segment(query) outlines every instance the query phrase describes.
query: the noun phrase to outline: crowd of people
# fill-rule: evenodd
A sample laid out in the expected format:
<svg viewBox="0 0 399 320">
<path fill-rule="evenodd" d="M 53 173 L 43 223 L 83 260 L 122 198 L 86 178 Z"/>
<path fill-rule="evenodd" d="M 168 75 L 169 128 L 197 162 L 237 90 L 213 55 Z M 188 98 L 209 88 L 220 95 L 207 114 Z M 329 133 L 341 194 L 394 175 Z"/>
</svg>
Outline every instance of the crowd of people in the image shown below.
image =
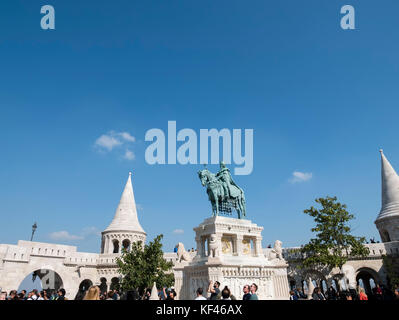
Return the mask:
<svg viewBox="0 0 399 320">
<path fill-rule="evenodd" d="M 7 292 L 0 292 L 0 300 L 69 300 L 65 297 L 66 291 L 62 288 L 58 290 L 42 290 L 40 291 L 35 289 L 29 292 L 22 290 L 18 293 L 17 290 L 11 290 L 7 295 Z"/>
<path fill-rule="evenodd" d="M 128 291 L 125 293 L 121 293 L 116 289 L 101 293 L 100 286 L 93 285 L 86 290 L 80 290 L 75 297 L 74 300 L 150 300 L 151 294 L 151 288 L 147 288 L 141 296 L 137 291 Z M 19 293 L 15 290 L 10 291 L 8 295 L 6 291 L 0 293 L 0 300 L 67 300 L 65 289 L 53 290 L 42 290 L 40 291 L 35 289 L 29 292 L 25 290 L 20 291 Z M 203 288 L 198 288 L 196 291 L 196 296 L 194 300 L 235 300 L 237 299 L 226 285 L 221 291 L 219 281 L 214 282 L 210 281 L 206 294 Z M 243 300 L 258 300 L 257 292 L 258 286 L 254 283 L 251 285 L 245 285 L 243 288 Z M 159 300 L 176 300 L 177 294 L 173 287 L 169 288 L 164 287 L 158 290 L 157 295 Z"/>
<path fill-rule="evenodd" d="M 313 300 L 374 300 L 378 301 L 387 300 L 399 300 L 399 287 L 396 287 L 394 291 L 390 290 L 389 288 L 382 285 L 377 284 L 367 295 L 364 288 L 358 287 L 358 289 L 341 290 L 337 290 L 331 285 L 325 292 L 319 287 L 315 287 L 311 295 L 310 299 Z M 295 288 L 290 291 L 290 300 L 307 300 L 308 296 L 305 294 L 301 288 Z"/>
<path fill-rule="evenodd" d="M 304 293 L 301 288 L 295 288 L 290 291 L 290 300 L 375 300 L 379 301 L 386 300 L 399 300 L 399 286 L 392 290 L 382 285 L 378 284 L 367 294 L 363 288 L 359 287 L 358 290 L 352 289 L 340 291 L 331 286 L 325 291 L 320 287 L 315 288 L 310 296 Z M 115 289 L 102 292 L 99 286 L 94 285 L 85 290 L 79 291 L 73 300 L 150 300 L 151 294 L 151 289 L 149 288 L 141 295 L 136 291 L 129 291 L 122 293 Z M 22 290 L 18 293 L 15 289 L 9 292 L 0 292 L 0 300 L 67 300 L 65 289 L 62 288 L 58 290 L 42 290 L 40 291 L 35 289 L 29 292 Z M 196 290 L 196 296 L 193 300 L 238 300 L 232 293 L 230 289 L 226 285 L 221 291 L 220 286 L 220 282 L 216 281 L 214 282 L 210 281 L 206 293 L 201 287 Z M 242 294 L 243 292 L 242 300 L 258 300 L 257 291 L 258 287 L 255 283 L 243 285 Z M 169 288 L 164 287 L 158 290 L 157 295 L 159 300 L 176 300 L 177 294 L 173 287 Z"/>
</svg>

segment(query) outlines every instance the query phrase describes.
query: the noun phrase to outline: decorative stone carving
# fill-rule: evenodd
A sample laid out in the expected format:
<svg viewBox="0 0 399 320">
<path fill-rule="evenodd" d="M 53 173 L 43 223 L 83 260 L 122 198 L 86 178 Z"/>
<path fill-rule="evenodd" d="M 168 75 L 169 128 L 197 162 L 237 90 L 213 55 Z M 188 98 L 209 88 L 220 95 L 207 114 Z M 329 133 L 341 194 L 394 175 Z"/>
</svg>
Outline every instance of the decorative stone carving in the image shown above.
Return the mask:
<svg viewBox="0 0 399 320">
<path fill-rule="evenodd" d="M 209 256 L 212 257 L 217 257 L 219 256 L 219 252 L 218 247 L 217 238 L 216 234 L 212 234 L 210 237 L 209 246 Z"/>
<path fill-rule="evenodd" d="M 352 265 L 345 264 L 342 268 L 344 274 L 348 284 L 350 290 L 351 289 L 356 289 L 357 283 L 356 278 L 356 274 L 355 270 Z"/>
<path fill-rule="evenodd" d="M 192 259 L 191 255 L 186 251 L 183 243 L 179 242 L 176 246 L 177 250 L 178 260 L 178 262 L 182 262 L 182 260 L 185 261 L 190 262 Z"/>
<path fill-rule="evenodd" d="M 272 260 L 276 259 L 281 260 L 283 260 L 282 249 L 282 243 L 280 240 L 276 240 L 273 248 L 269 254 L 269 259 Z"/>
</svg>

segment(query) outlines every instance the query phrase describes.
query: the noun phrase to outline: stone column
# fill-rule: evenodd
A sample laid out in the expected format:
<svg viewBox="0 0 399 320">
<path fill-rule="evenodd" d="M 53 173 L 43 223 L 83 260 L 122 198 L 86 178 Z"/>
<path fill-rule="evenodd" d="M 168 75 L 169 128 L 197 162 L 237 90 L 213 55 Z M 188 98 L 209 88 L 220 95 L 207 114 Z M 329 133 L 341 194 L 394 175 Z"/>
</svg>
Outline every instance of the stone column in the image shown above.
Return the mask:
<svg viewBox="0 0 399 320">
<path fill-rule="evenodd" d="M 241 256 L 243 253 L 243 249 L 242 245 L 243 239 L 243 235 L 237 234 L 235 241 L 236 241 L 236 250 L 237 250 L 236 254 L 239 256 Z"/>
<path fill-rule="evenodd" d="M 197 236 L 195 239 L 197 248 L 197 252 L 198 256 L 203 257 L 203 246 L 201 242 L 201 238 L 197 238 Z"/>
<path fill-rule="evenodd" d="M 203 258 L 204 257 L 205 257 L 206 252 L 205 247 L 206 237 L 203 237 L 202 235 L 200 242 L 201 242 L 201 246 L 200 246 Z"/>
<path fill-rule="evenodd" d="M 263 238 L 257 237 L 254 241 L 255 256 L 257 256 L 261 255 L 262 251 L 261 246 L 261 239 Z"/>
<path fill-rule="evenodd" d="M 109 252 L 109 238 L 106 234 L 104 237 L 105 246 L 104 249 L 104 254 L 108 254 Z"/>
</svg>

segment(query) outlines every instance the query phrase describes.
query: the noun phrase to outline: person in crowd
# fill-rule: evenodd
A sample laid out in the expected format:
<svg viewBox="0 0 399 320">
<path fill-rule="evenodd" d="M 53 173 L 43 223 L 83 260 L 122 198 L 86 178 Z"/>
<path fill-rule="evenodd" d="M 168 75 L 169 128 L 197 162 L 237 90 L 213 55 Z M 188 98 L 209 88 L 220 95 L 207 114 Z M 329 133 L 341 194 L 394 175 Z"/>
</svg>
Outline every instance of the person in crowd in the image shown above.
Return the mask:
<svg viewBox="0 0 399 320">
<path fill-rule="evenodd" d="M 175 300 L 176 292 L 175 294 L 174 290 L 170 290 L 170 292 L 168 289 L 168 295 L 166 299 L 167 300 Z"/>
<path fill-rule="evenodd" d="M 34 289 L 33 291 L 32 289 L 33 295 L 31 296 L 32 300 L 38 300 L 39 296 L 38 290 L 36 289 Z"/>
<path fill-rule="evenodd" d="M 151 295 L 151 288 L 147 288 L 144 294 L 143 299 L 144 300 L 149 300 Z"/>
<path fill-rule="evenodd" d="M 217 280 L 213 285 L 213 282 L 211 281 L 209 282 L 208 293 L 212 294 L 210 296 L 210 300 L 217 300 L 220 293 L 220 288 L 219 290 L 220 284 Z"/>
<path fill-rule="evenodd" d="M 315 287 L 315 288 L 312 295 L 312 299 L 315 300 L 326 300 L 325 297 L 321 291 L 321 290 L 319 287 Z"/>
<path fill-rule="evenodd" d="M 225 285 L 224 290 L 223 288 L 221 295 L 222 293 L 221 298 L 222 296 L 221 300 L 232 300 L 231 297 L 231 293 L 228 287 L 226 286 Z"/>
<path fill-rule="evenodd" d="M 383 300 L 383 293 L 381 288 L 379 284 L 376 284 L 376 286 L 373 290 L 374 298 L 375 296 L 376 300 Z"/>
<path fill-rule="evenodd" d="M 23 295 L 22 300 L 26 300 L 26 296 L 27 294 L 26 290 L 22 290 L 21 293 Z"/>
<path fill-rule="evenodd" d="M 138 292 L 135 290 L 129 290 L 128 292 L 127 290 L 126 296 L 126 300 L 139 300 L 140 298 Z"/>
<path fill-rule="evenodd" d="M 258 286 L 254 283 L 253 282 L 250 288 L 251 294 L 251 296 L 249 300 L 259 300 L 259 299 L 256 293 L 258 289 Z"/>
<path fill-rule="evenodd" d="M 7 292 L 1 292 L 0 295 L 0 300 L 7 300 Z"/>
<path fill-rule="evenodd" d="M 366 294 L 364 289 L 362 288 L 360 288 L 359 291 L 359 300 L 368 300 L 368 298 Z"/>
<path fill-rule="evenodd" d="M 41 300 L 39 301 L 44 300 L 43 296 L 43 292 L 45 291 L 42 291 L 38 292 L 37 300 Z"/>
<path fill-rule="evenodd" d="M 244 285 L 243 290 L 244 295 L 243 296 L 243 300 L 250 300 L 251 295 L 250 290 L 250 286 L 248 285 Z"/>
<path fill-rule="evenodd" d="M 113 291 L 113 297 L 112 295 L 113 300 L 120 300 L 120 296 L 117 290 L 115 288 Z"/>
<path fill-rule="evenodd" d="M 298 297 L 292 289 L 290 292 L 290 300 L 298 300 L 299 298 Z"/>
<path fill-rule="evenodd" d="M 111 289 L 110 291 L 108 291 L 106 298 L 106 300 L 114 300 L 113 297 L 114 293 Z"/>
<path fill-rule="evenodd" d="M 65 289 L 62 288 L 58 290 L 58 296 L 57 300 L 68 300 L 65 296 L 66 292 Z"/>
<path fill-rule="evenodd" d="M 100 300 L 99 294 L 100 292 L 100 290 L 98 286 L 90 286 L 90 287 L 87 291 L 85 297 L 84 296 L 83 300 Z"/>
<path fill-rule="evenodd" d="M 304 293 L 302 289 L 303 288 L 295 288 L 294 291 L 295 295 L 297 296 L 298 300 L 302 300 L 307 299 L 307 297 Z"/>
<path fill-rule="evenodd" d="M 346 294 L 346 300 L 348 300 L 352 301 L 353 299 L 352 295 L 348 292 L 346 292 L 345 296 Z"/>
<path fill-rule="evenodd" d="M 167 298 L 166 289 L 168 288 L 165 287 L 161 288 L 161 289 L 158 294 L 160 300 L 165 300 Z"/>
<path fill-rule="evenodd" d="M 7 299 L 8 300 L 16 300 L 18 299 L 17 295 L 17 291 L 15 290 L 11 290 Z"/>
<path fill-rule="evenodd" d="M 25 297 L 25 296 L 22 292 L 17 295 L 18 296 L 18 300 L 22 300 L 20 301 L 26 300 Z"/>
<path fill-rule="evenodd" d="M 330 286 L 327 291 L 327 299 L 330 300 L 337 300 L 337 293 L 333 286 Z"/>
<path fill-rule="evenodd" d="M 196 296 L 195 300 L 207 300 L 203 295 L 203 288 L 198 288 L 196 292 Z"/>
<path fill-rule="evenodd" d="M 28 293 L 27 300 L 36 300 L 36 298 L 34 298 L 34 292 L 32 291 Z"/>
</svg>

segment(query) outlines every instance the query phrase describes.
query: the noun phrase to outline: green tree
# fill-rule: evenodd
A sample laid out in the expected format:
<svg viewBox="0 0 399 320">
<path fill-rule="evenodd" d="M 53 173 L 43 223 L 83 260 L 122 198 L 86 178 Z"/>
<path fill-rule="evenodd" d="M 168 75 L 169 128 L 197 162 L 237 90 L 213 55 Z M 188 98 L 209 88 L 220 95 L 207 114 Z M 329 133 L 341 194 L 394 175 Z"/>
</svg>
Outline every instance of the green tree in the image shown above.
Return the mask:
<svg viewBox="0 0 399 320">
<path fill-rule="evenodd" d="M 171 287 L 174 283 L 174 276 L 171 270 L 174 263 L 166 261 L 163 257 L 163 254 L 161 240 L 164 236 L 161 234 L 148 244 L 143 246 L 142 241 L 132 243 L 130 252 L 123 250 L 121 257 L 116 259 L 116 262 L 118 266 L 118 272 L 122 275 L 121 288 L 125 292 L 129 290 L 138 290 L 142 294 L 146 288 L 151 288 L 155 281 L 158 287 Z"/>
<path fill-rule="evenodd" d="M 308 244 L 304 245 L 301 251 L 303 258 L 301 263 L 303 268 L 312 268 L 324 270 L 326 269 L 330 270 L 336 267 L 342 270 L 342 267 L 347 261 L 349 257 L 356 258 L 366 257 L 369 253 L 369 249 L 363 245 L 365 242 L 365 237 L 356 237 L 351 234 L 351 228 L 348 221 L 354 219 L 354 215 L 349 213 L 346 209 L 346 205 L 338 202 L 336 197 L 321 198 L 314 200 L 321 205 L 321 209 L 317 209 L 312 206 L 310 209 L 304 210 L 304 213 L 314 218 L 316 226 L 310 230 L 316 234 L 316 237 L 310 240 Z"/>
</svg>

